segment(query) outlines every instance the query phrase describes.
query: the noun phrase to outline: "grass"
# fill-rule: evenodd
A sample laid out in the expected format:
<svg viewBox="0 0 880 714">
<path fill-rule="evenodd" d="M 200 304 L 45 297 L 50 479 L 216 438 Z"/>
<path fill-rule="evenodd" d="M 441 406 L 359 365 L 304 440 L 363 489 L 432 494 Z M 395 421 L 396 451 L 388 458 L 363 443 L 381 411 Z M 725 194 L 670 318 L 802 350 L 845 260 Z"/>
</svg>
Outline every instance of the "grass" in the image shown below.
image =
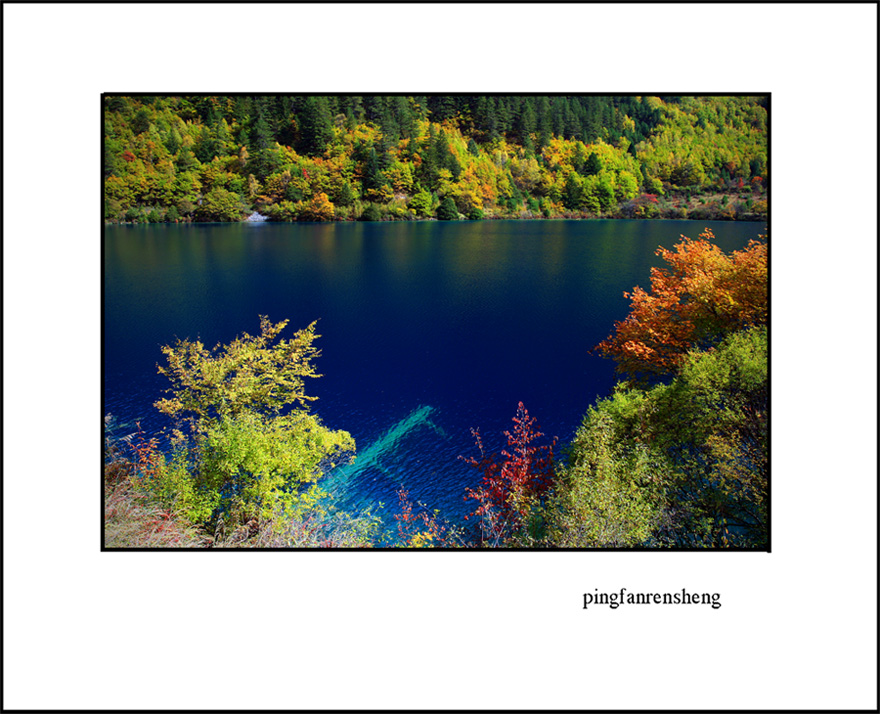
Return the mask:
<svg viewBox="0 0 880 714">
<path fill-rule="evenodd" d="M 132 463 L 123 460 L 114 460 L 104 466 L 104 547 L 110 549 L 154 548 L 372 548 L 382 539 L 381 526 L 378 518 L 367 513 L 356 516 L 344 512 L 314 513 L 284 521 L 254 521 L 228 528 L 221 520 L 213 533 L 184 519 L 172 509 L 168 509 L 146 495 L 137 486 Z"/>
<path fill-rule="evenodd" d="M 130 478 L 124 463 L 114 462 L 105 467 L 104 513 L 104 547 L 109 548 L 194 548 L 207 547 L 212 540 L 203 530 L 185 521 L 172 511 L 167 510 L 139 493 Z"/>
</svg>

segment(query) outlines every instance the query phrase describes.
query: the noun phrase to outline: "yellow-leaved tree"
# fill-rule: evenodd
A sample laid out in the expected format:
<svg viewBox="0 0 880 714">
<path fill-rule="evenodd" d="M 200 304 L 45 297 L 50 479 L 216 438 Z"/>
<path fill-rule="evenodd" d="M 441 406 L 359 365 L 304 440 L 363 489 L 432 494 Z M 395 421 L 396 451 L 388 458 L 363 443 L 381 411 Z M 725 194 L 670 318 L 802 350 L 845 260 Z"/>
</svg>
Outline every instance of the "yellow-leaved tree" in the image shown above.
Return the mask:
<svg viewBox="0 0 880 714">
<path fill-rule="evenodd" d="M 347 432 L 328 429 L 308 407 L 315 398 L 305 394 L 305 379 L 317 377 L 312 361 L 321 353 L 314 347 L 315 323 L 295 333 L 291 339 L 279 339 L 288 321 L 272 324 L 266 316 L 260 316 L 260 335 L 243 334 L 230 343 L 209 350 L 198 340 L 183 339 L 161 348 L 168 362 L 157 370 L 171 381 L 170 396 L 155 403 L 158 410 L 176 420 L 174 455 L 169 463 L 162 463 L 145 488 L 192 521 L 215 527 L 220 519 L 228 526 L 249 522 L 264 524 L 298 516 L 315 507 L 322 494 L 316 483 L 325 471 L 354 449 L 354 441 Z"/>
</svg>

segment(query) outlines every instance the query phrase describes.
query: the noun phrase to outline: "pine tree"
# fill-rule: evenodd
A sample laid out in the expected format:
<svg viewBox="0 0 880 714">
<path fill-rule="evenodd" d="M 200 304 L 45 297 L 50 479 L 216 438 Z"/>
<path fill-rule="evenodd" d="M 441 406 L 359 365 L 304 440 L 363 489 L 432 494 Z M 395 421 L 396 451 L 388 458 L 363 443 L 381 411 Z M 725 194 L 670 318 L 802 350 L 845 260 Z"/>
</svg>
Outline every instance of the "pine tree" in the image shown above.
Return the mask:
<svg viewBox="0 0 880 714">
<path fill-rule="evenodd" d="M 301 111 L 297 117 L 300 124 L 300 148 L 303 153 L 311 155 L 322 154 L 333 137 L 333 128 L 327 101 L 325 97 L 310 96 L 305 101 Z"/>
<path fill-rule="evenodd" d="M 584 174 L 588 176 L 598 174 L 603 168 L 602 162 L 598 155 L 593 151 L 589 156 L 584 167 Z"/>
<path fill-rule="evenodd" d="M 522 110 L 518 118 L 517 127 L 517 134 L 521 144 L 525 145 L 530 140 L 530 136 L 536 129 L 538 123 L 531 98 L 526 98 L 522 104 Z"/>
<path fill-rule="evenodd" d="M 437 211 L 437 218 L 440 220 L 458 220 L 458 211 L 452 196 L 446 196 L 441 203 Z"/>
<path fill-rule="evenodd" d="M 384 181 L 381 172 L 381 168 L 378 155 L 375 149 L 371 146 L 365 166 L 363 182 L 364 188 L 368 190 L 377 190 L 383 185 Z"/>
<path fill-rule="evenodd" d="M 131 122 L 131 129 L 136 134 L 140 134 L 146 132 L 150 126 L 150 113 L 146 108 L 142 107 L 135 115 Z"/>
</svg>

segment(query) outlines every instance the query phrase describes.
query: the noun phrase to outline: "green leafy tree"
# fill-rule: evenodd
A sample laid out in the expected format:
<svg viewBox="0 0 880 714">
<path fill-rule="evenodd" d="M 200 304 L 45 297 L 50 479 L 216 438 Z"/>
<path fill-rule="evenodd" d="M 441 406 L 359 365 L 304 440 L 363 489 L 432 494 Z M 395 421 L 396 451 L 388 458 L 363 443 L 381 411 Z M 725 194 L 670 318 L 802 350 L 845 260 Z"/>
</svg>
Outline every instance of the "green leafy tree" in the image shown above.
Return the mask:
<svg viewBox="0 0 880 714">
<path fill-rule="evenodd" d="M 560 466 L 553 494 L 547 509 L 551 546 L 574 548 L 634 547 L 651 545 L 653 537 L 662 524 L 665 507 L 664 485 L 672 479 L 672 470 L 667 456 L 640 441 L 628 441 L 623 427 L 643 402 L 642 394 L 615 392 L 614 396 L 591 407 L 569 448 L 568 463 Z"/>
<path fill-rule="evenodd" d="M 638 181 L 634 175 L 628 171 L 624 170 L 619 173 L 617 183 L 615 194 L 617 201 L 622 202 L 635 198 L 638 194 Z"/>
<path fill-rule="evenodd" d="M 603 172 L 599 177 L 596 193 L 600 207 L 604 211 L 609 211 L 615 207 L 616 201 L 614 186 L 610 177 L 607 172 Z"/>
<path fill-rule="evenodd" d="M 209 351 L 200 341 L 179 340 L 162 348 L 167 364 L 158 366 L 158 372 L 171 380 L 170 396 L 155 403 L 158 410 L 175 419 L 176 466 L 159 471 L 154 490 L 190 503 L 190 517 L 240 524 L 250 519 L 269 521 L 297 515 L 315 506 L 321 495 L 316 483 L 324 471 L 355 447 L 348 432 L 328 430 L 308 408 L 314 398 L 305 393 L 305 379 L 318 377 L 312 361 L 321 353 L 314 347 L 315 323 L 295 333 L 292 339 L 279 338 L 288 321 L 272 324 L 266 316 L 260 316 L 261 335 L 253 336 L 245 333 L 226 345 L 218 345 Z M 180 428 L 188 425 L 188 435 Z"/>
<path fill-rule="evenodd" d="M 767 548 L 768 511 L 767 328 L 761 325 L 729 335 L 716 349 L 691 351 L 671 383 L 647 390 L 620 383 L 612 396 L 589 410 L 571 445 L 568 464 L 560 471 L 549 513 L 552 544 L 564 547 L 623 547 L 642 546 Z"/>
<path fill-rule="evenodd" d="M 378 206 L 370 202 L 363 210 L 358 220 L 369 222 L 382 221 L 382 213 Z"/>
<path fill-rule="evenodd" d="M 236 222 L 246 214 L 246 208 L 240 196 L 236 193 L 221 187 L 214 187 L 202 199 L 202 203 L 196 209 L 196 215 L 200 220 L 207 221 Z"/>
<path fill-rule="evenodd" d="M 418 216 L 426 217 L 430 215 L 433 202 L 433 198 L 429 191 L 421 190 L 410 199 L 408 206 L 416 212 Z"/>
</svg>

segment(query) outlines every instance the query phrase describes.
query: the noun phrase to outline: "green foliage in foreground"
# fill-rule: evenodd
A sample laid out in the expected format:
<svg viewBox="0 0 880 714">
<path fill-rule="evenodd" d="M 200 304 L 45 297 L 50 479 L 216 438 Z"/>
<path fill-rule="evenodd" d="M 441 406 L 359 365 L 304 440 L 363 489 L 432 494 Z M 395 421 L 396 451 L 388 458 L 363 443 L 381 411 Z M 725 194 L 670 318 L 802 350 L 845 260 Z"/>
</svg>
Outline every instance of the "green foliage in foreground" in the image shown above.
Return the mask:
<svg viewBox="0 0 880 714">
<path fill-rule="evenodd" d="M 156 402 L 157 409 L 178 420 L 171 460 L 153 450 L 142 488 L 191 522 L 232 527 L 251 521 L 265 522 L 300 517 L 315 510 L 323 494 L 317 484 L 324 471 L 355 448 L 349 433 L 327 429 L 307 408 L 313 398 L 304 393 L 304 378 L 317 376 L 311 361 L 320 354 L 313 346 L 315 323 L 296 333 L 292 339 L 278 339 L 287 322 L 273 323 L 261 316 L 261 335 L 244 334 L 229 344 L 208 350 L 198 341 L 182 340 L 162 348 L 168 363 L 158 371 L 171 379 L 170 397 Z"/>
<path fill-rule="evenodd" d="M 762 548 L 767 546 L 768 429 L 767 424 L 767 334 L 765 326 L 730 335 L 717 349 L 691 352 L 683 368 L 670 384 L 644 390 L 620 384 L 613 395 L 590 409 L 570 448 L 569 463 L 561 469 L 555 494 L 548 506 L 552 544 L 563 547 L 647 546 L 698 547 L 736 546 Z"/>
<path fill-rule="evenodd" d="M 620 382 L 613 395 L 590 408 L 556 472 L 547 496 L 531 504 L 530 517 L 491 541 L 490 547 L 566 548 L 651 547 L 767 548 L 768 532 L 767 329 L 763 326 L 734 333 L 713 349 L 692 351 L 672 382 L 647 389 Z M 350 514 L 332 509 L 318 485 L 323 471 L 355 446 L 347 432 L 329 430 L 303 407 L 284 414 L 253 409 L 256 398 L 248 405 L 193 421 L 188 437 L 178 433 L 176 446 L 168 458 L 156 448 L 156 439 L 135 444 L 131 461 L 108 452 L 104 537 L 107 547 L 380 547 L 391 544 L 407 547 L 486 547 L 486 540 L 415 510 L 403 492 L 394 535 L 375 513 Z M 501 468 L 524 466 L 515 453 L 487 459 Z M 212 359 L 229 358 L 230 346 L 225 346 Z M 246 335 L 234 343 L 244 345 L 260 340 Z"/>
<path fill-rule="evenodd" d="M 131 458 L 123 457 L 108 441 L 105 449 L 105 544 L 110 547 L 370 547 L 396 544 L 405 547 L 526 547 L 530 548 L 733 547 L 764 549 L 768 543 L 768 339 L 766 325 L 730 333 L 714 347 L 691 350 L 667 383 L 649 387 L 620 381 L 612 395 L 589 409 L 562 463 L 553 464 L 552 448 L 530 444 L 540 433 L 524 428 L 509 435 L 508 449 L 495 456 L 481 453 L 481 459 L 466 459 L 484 473 L 482 485 L 468 494 L 478 501 L 476 535 L 414 508 L 403 490 L 395 537 L 375 513 L 348 514 L 334 510 L 319 484 L 323 474 L 355 450 L 350 434 L 326 428 L 310 410 L 304 378 L 315 377 L 314 323 L 285 340 L 280 336 L 288 321 L 273 324 L 262 316 L 259 336 L 244 335 L 208 351 L 199 341 L 182 340 L 162 348 L 167 363 L 158 370 L 171 380 L 170 396 L 155 403 L 158 409 L 176 420 L 170 454 L 159 451 L 157 439 L 130 441 Z M 515 423 L 532 425 L 522 403 Z M 541 483 L 524 502 L 525 487 Z"/>
</svg>

